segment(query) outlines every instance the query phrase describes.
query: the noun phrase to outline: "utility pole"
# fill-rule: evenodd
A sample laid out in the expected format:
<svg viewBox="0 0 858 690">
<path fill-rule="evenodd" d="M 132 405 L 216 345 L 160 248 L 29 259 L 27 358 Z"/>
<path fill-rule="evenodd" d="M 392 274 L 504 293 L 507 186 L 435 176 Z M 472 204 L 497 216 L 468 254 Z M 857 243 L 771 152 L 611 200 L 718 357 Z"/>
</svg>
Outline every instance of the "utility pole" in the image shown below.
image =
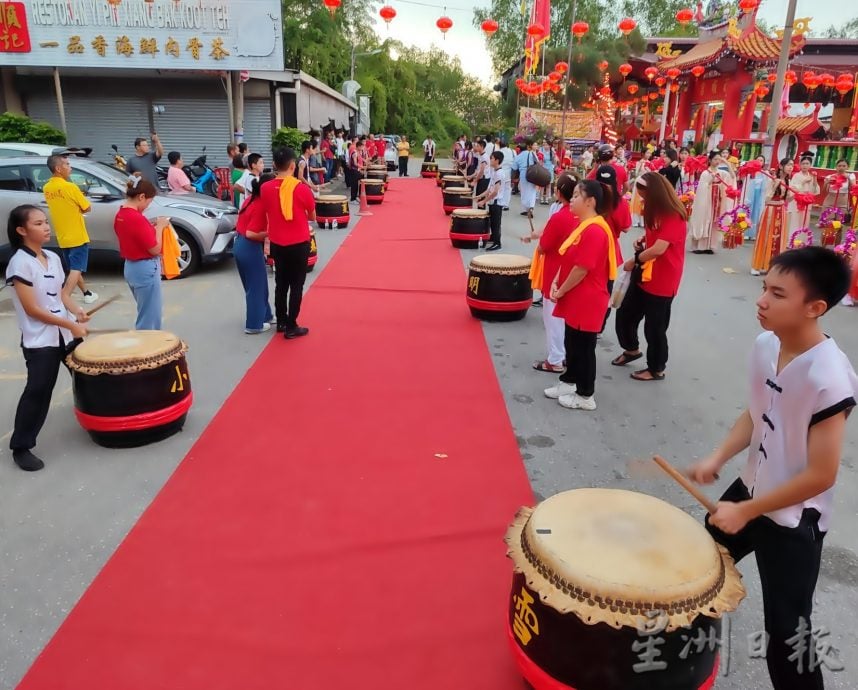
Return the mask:
<svg viewBox="0 0 858 690">
<path fill-rule="evenodd" d="M 569 66 L 567 71 L 562 110 L 561 123 L 558 150 L 558 156 L 560 161 L 564 160 L 565 152 L 565 124 L 568 107 L 569 91 L 572 81 L 572 61 L 574 41 L 574 37 L 572 33 L 572 25 L 575 23 L 577 14 L 577 0 L 572 0 L 570 9 L 569 28 L 569 39 L 567 63 Z"/>
<path fill-rule="evenodd" d="M 769 119 L 767 136 L 763 149 L 763 154 L 769 167 L 773 167 L 774 146 L 780 114 L 781 102 L 784 88 L 785 76 L 788 65 L 796 11 L 797 0 L 789 0 L 784 28 L 783 37 L 777 69 L 777 78 L 774 84 L 771 101 L 771 114 Z"/>
</svg>

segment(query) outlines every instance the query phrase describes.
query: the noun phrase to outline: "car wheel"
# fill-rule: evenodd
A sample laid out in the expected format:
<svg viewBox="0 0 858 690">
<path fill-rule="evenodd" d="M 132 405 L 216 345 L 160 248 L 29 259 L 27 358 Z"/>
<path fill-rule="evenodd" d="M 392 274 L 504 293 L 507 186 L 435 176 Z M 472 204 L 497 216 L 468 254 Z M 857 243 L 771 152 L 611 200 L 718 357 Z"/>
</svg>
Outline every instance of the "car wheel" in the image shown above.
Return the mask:
<svg viewBox="0 0 858 690">
<path fill-rule="evenodd" d="M 206 194 L 215 198 L 218 198 L 218 191 L 219 187 L 216 177 L 207 184 L 206 190 Z"/>
<path fill-rule="evenodd" d="M 184 278 L 194 273 L 198 270 L 201 263 L 201 251 L 199 246 L 190 233 L 183 229 L 175 228 L 178 236 L 178 242 L 180 251 L 178 260 L 180 272 L 179 278 Z"/>
</svg>

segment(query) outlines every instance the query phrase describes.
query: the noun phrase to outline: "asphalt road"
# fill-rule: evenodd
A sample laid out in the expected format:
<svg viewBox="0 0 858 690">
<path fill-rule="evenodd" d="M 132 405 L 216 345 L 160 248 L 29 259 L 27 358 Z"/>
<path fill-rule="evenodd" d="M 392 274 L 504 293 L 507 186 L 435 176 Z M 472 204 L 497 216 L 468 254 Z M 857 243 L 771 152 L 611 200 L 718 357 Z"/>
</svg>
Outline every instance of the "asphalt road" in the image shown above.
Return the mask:
<svg viewBox="0 0 858 690">
<path fill-rule="evenodd" d="M 165 482 L 268 341 L 268 336 L 243 334 L 243 293 L 232 261 L 208 267 L 187 280 L 164 283 L 165 329 L 179 333 L 191 346 L 188 356 L 196 404 L 183 432 L 161 443 L 133 450 L 107 450 L 93 444 L 74 421 L 69 377 L 62 373 L 54 395 L 53 407 L 37 449 L 48 465 L 45 471 L 26 475 L 13 466 L 6 444 L 25 374 L 9 292 L 0 295 L 0 689 L 12 688 Z M 750 249 L 742 248 L 710 257 L 689 255 L 681 291 L 675 302 L 670 333 L 671 357 L 665 382 L 641 383 L 628 379 L 629 370 L 609 366 L 617 351 L 612 320 L 598 347 L 597 411 L 588 413 L 563 409 L 541 393 L 555 377 L 531 370 L 532 361 L 545 357 L 541 314 L 534 308 L 522 322 L 485 325 L 485 335 L 536 498 L 581 486 L 624 488 L 654 494 L 702 519 L 703 511 L 683 491 L 657 473 L 634 470 L 632 460 L 659 453 L 681 466 L 708 452 L 720 439 L 746 404 L 746 355 L 759 328 L 754 315 L 760 280 L 747 274 Z M 844 669 L 826 674 L 827 688 L 858 688 L 858 631 L 851 625 L 858 608 L 858 423 L 851 421 L 837 493 L 835 518 L 824 548 L 814 624 L 824 627 Z M 748 636 L 762 628 L 762 606 L 755 564 L 749 560 L 740 564 L 749 596 L 731 619 L 729 669 L 715 687 L 741 690 L 769 687 L 764 660 L 748 658 Z M 104 297 L 119 292 L 124 298 L 95 317 L 92 328 L 125 328 L 133 325 L 134 307 L 117 263 L 98 266 L 89 274 L 92 287 Z M 846 353 L 858 358 L 858 309 L 837 308 L 825 318 L 825 327 Z M 503 226 L 504 251 L 530 256 L 533 247 L 517 240 L 527 229 L 515 196 Z M 340 243 L 347 240 L 348 231 L 317 232 L 320 262 L 310 279 L 319 274 Z M 715 499 L 742 465 L 738 459 L 723 474 L 721 485 L 706 490 Z M 547 207 L 537 207 L 537 224 L 547 218 Z M 465 265 L 477 251 L 462 251 Z M 420 167 L 412 160 L 412 174 Z"/>
</svg>

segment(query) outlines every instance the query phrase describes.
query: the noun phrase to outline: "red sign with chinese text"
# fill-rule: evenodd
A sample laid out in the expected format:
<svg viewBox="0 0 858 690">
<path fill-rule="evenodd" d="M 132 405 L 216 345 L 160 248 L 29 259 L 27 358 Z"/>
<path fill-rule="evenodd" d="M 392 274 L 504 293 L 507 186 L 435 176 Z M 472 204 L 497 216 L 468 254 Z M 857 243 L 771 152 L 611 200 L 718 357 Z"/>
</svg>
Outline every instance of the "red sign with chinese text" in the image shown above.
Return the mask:
<svg viewBox="0 0 858 690">
<path fill-rule="evenodd" d="M 0 2 L 0 52 L 15 53 L 31 53 L 31 42 L 28 25 L 25 6 L 23 2 Z"/>
</svg>

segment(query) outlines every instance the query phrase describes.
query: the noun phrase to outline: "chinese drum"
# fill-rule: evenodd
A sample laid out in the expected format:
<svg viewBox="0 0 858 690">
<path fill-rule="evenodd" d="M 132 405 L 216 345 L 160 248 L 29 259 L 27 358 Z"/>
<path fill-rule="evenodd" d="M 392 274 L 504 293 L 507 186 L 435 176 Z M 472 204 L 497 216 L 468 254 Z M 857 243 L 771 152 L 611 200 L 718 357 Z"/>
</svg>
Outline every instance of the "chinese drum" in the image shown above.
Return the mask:
<svg viewBox="0 0 858 690">
<path fill-rule="evenodd" d="M 436 162 L 432 161 L 424 161 L 421 166 L 421 177 L 426 178 L 436 178 L 437 176 L 438 166 Z"/>
<path fill-rule="evenodd" d="M 348 226 L 350 219 L 350 215 L 348 203 L 348 197 L 343 195 L 320 195 L 316 200 L 316 211 L 317 221 L 319 228 L 324 229 L 329 225 L 333 228 L 344 228 Z"/>
<path fill-rule="evenodd" d="M 365 186 L 367 203 L 372 204 L 380 204 L 384 201 L 385 187 L 385 182 L 381 179 L 374 179 L 370 178 L 363 181 Z"/>
<path fill-rule="evenodd" d="M 166 438 L 182 429 L 193 398 L 186 357 L 187 345 L 171 332 L 139 330 L 98 335 L 86 339 L 67 357 L 67 364 L 72 373 L 75 413 L 80 424 L 99 445 L 116 448 L 140 446 Z"/>
<path fill-rule="evenodd" d="M 317 243 L 316 240 L 315 232 L 311 227 L 310 232 L 310 250 L 307 263 L 307 273 L 311 272 L 316 264 L 318 259 Z"/>
<path fill-rule="evenodd" d="M 490 321 L 512 321 L 524 318 L 532 303 L 533 293 L 529 274 L 531 266 L 531 259 L 523 256 L 504 254 L 489 254 L 475 257 L 470 261 L 466 297 L 466 301 L 473 316 L 480 319 Z"/>
<path fill-rule="evenodd" d="M 486 209 L 455 209 L 451 215 L 451 221 L 449 235 L 453 247 L 460 248 L 477 248 L 480 240 L 485 241 L 490 238 L 489 213 Z"/>
<path fill-rule="evenodd" d="M 368 166 L 366 175 L 368 179 L 374 179 L 378 180 L 387 181 L 388 175 L 386 165 L 372 165 Z"/>
<path fill-rule="evenodd" d="M 463 187 L 447 187 L 442 192 L 443 211 L 449 216 L 455 209 L 462 208 L 470 208 L 472 204 L 473 191 L 469 188 Z"/>
<path fill-rule="evenodd" d="M 456 175 L 449 175 L 441 179 L 441 189 L 443 190 L 449 187 L 466 187 L 466 179 L 464 176 Z"/>
<path fill-rule="evenodd" d="M 521 508 L 507 533 L 508 554 L 515 564 L 509 607 L 508 634 L 512 652 L 523 676 L 537 690 L 695 690 L 712 688 L 717 674 L 722 615 L 735 609 L 745 593 L 740 576 L 726 550 L 716 544 L 701 523 L 684 512 L 652 496 L 622 490 L 586 488 L 559 493 L 532 509 Z"/>
<path fill-rule="evenodd" d="M 456 176 L 460 174 L 455 169 L 451 168 L 438 168 L 437 176 L 436 180 L 437 186 L 441 187 L 443 179 L 448 176 Z"/>
</svg>

